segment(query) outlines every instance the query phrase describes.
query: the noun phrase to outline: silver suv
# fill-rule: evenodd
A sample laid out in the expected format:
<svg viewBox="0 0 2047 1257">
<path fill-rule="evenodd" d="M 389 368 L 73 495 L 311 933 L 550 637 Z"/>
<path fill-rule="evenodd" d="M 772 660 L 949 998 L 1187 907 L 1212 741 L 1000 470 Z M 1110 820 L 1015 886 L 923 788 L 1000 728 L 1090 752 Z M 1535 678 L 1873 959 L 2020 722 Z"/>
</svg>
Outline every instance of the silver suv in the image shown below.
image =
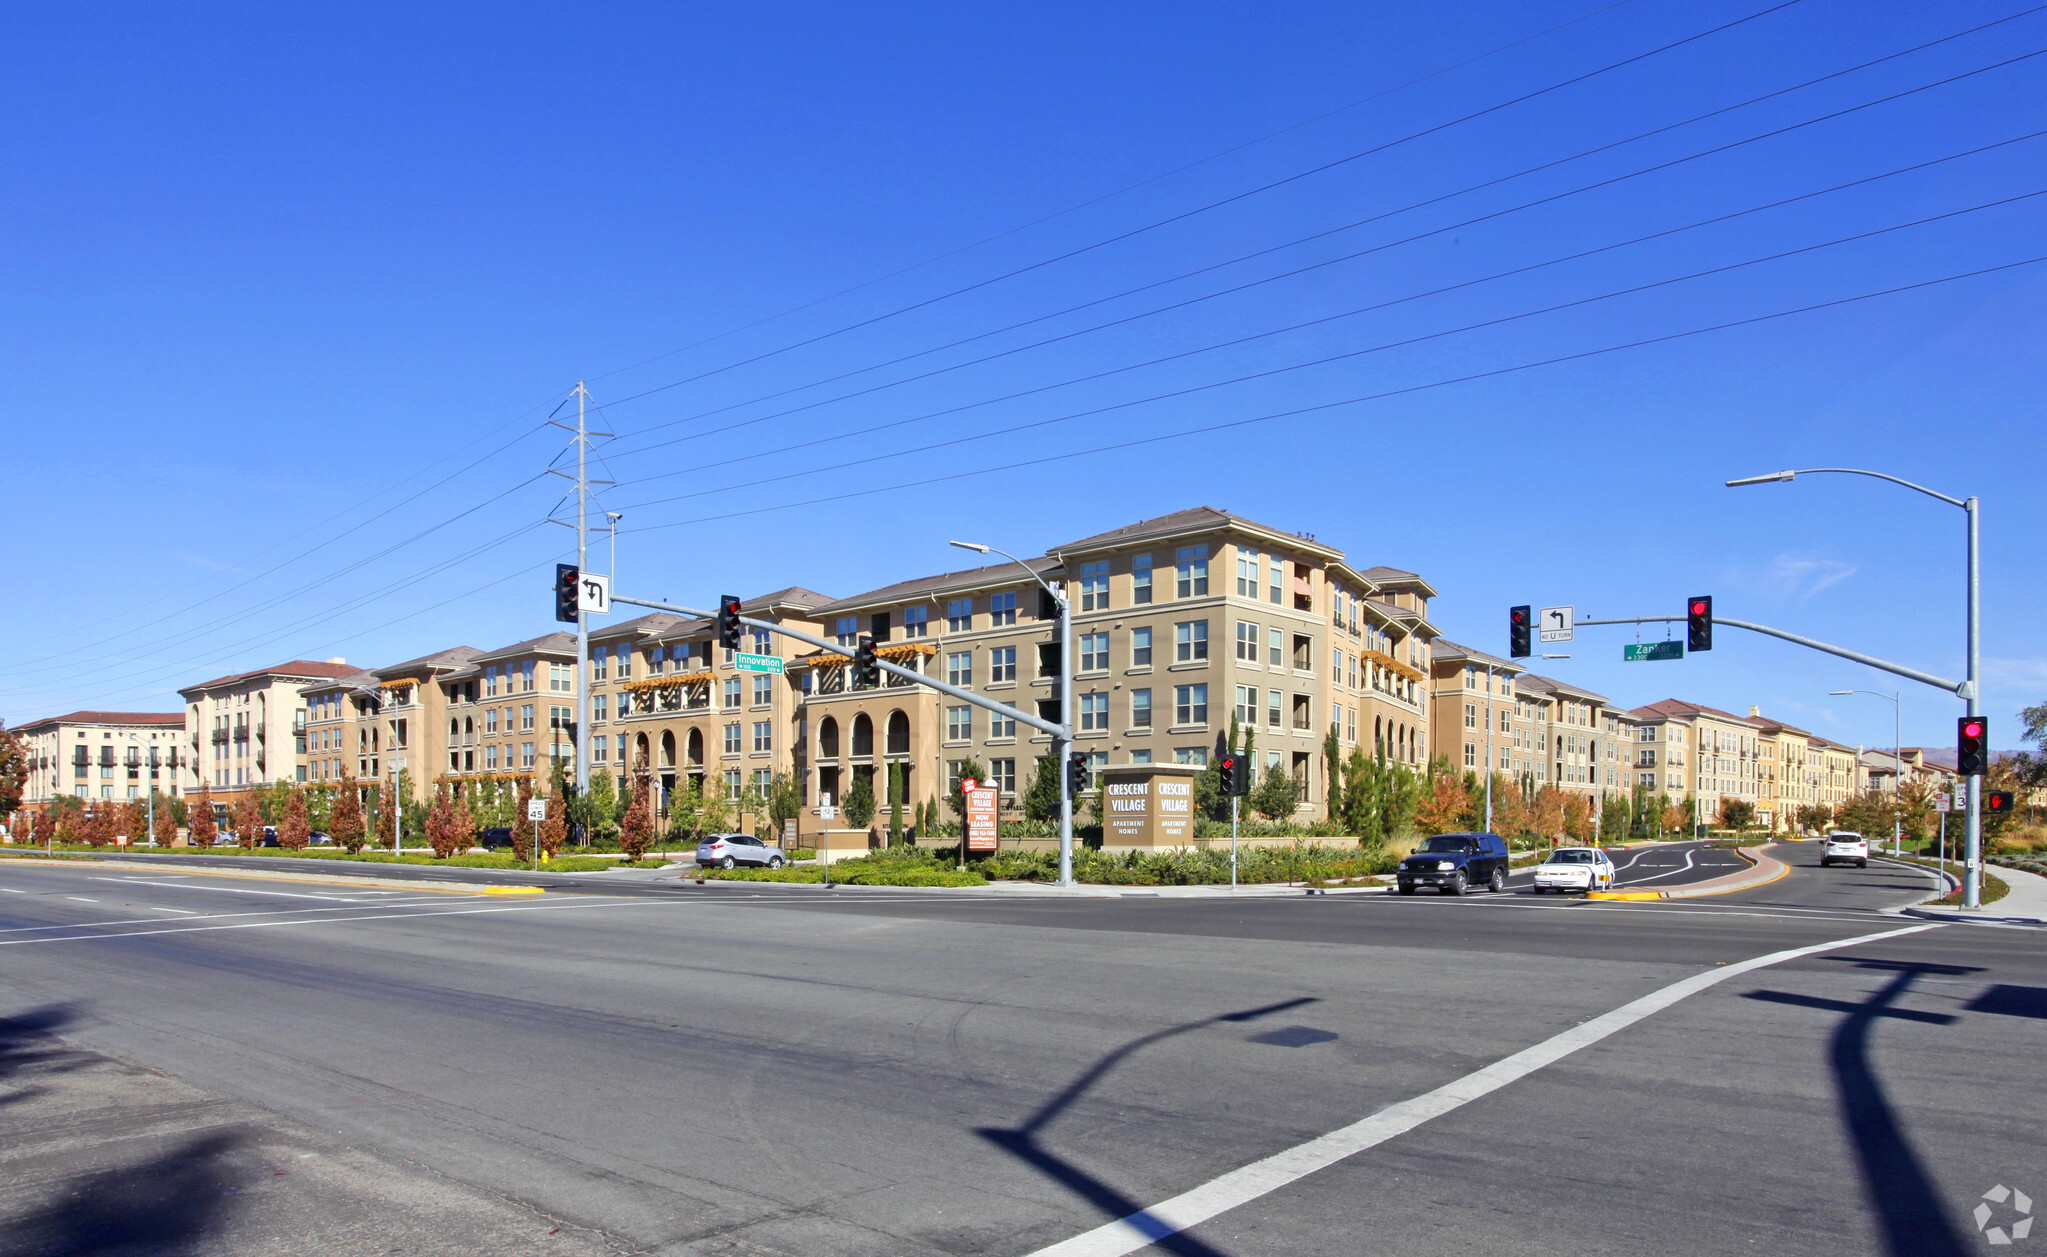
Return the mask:
<svg viewBox="0 0 2047 1257">
<path fill-rule="evenodd" d="M 696 861 L 701 868 L 713 866 L 730 869 L 738 865 L 749 865 L 774 869 L 784 866 L 785 858 L 780 848 L 768 845 L 750 835 L 738 833 L 707 834 L 696 849 Z"/>
<path fill-rule="evenodd" d="M 1836 862 L 1853 864 L 1859 868 L 1866 868 L 1869 854 L 1868 841 L 1862 834 L 1846 831 L 1837 831 L 1826 835 L 1820 859 L 1821 867 L 1827 867 Z"/>
</svg>

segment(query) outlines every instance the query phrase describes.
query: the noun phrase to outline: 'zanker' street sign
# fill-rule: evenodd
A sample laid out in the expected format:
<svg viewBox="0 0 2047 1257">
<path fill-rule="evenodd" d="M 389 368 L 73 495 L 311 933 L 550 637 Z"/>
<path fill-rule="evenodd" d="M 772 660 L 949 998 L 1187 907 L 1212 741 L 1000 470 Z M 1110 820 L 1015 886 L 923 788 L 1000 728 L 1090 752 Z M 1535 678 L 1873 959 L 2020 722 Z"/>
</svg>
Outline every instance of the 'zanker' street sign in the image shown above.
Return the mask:
<svg viewBox="0 0 2047 1257">
<path fill-rule="evenodd" d="M 1624 661 L 1650 661 L 1676 660 L 1684 658 L 1684 643 L 1676 641 L 1632 644 L 1624 646 Z"/>
</svg>

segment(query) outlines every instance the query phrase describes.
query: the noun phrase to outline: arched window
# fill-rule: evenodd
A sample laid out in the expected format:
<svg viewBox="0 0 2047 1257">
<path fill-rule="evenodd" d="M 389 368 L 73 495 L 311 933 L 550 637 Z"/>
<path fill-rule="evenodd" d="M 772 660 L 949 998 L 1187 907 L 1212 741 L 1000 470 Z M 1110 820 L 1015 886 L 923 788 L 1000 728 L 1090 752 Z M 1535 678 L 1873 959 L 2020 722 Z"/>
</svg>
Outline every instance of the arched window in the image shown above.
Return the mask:
<svg viewBox="0 0 2047 1257">
<path fill-rule="evenodd" d="M 818 740 L 819 758 L 823 760 L 836 760 L 839 756 L 839 728 L 835 718 L 827 716 L 820 722 Z"/>
<path fill-rule="evenodd" d="M 856 757 L 870 757 L 874 754 L 873 741 L 873 728 L 871 718 L 864 712 L 855 717 L 852 729 L 852 739 L 851 756 Z"/>
<path fill-rule="evenodd" d="M 660 743 L 660 766 L 665 769 L 671 769 L 675 767 L 676 745 L 673 730 L 662 732 Z"/>
<path fill-rule="evenodd" d="M 899 709 L 891 712 L 888 719 L 886 748 L 888 754 L 907 754 L 910 749 L 910 726 L 906 714 Z"/>
<path fill-rule="evenodd" d="M 704 761 L 704 742 L 702 730 L 697 728 L 692 728 L 687 735 L 686 750 L 687 763 L 694 767 L 701 767 Z"/>
</svg>

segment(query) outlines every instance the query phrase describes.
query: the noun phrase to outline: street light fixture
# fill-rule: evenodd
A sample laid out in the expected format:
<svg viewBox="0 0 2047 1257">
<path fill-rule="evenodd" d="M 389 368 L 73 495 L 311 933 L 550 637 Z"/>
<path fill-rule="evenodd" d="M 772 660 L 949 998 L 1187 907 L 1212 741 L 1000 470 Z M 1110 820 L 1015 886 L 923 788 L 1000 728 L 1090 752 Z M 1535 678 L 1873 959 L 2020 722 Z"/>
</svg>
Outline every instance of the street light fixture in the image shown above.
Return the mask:
<svg viewBox="0 0 2047 1257">
<path fill-rule="evenodd" d="M 1897 806 L 1903 781 L 1901 705 L 1901 692 L 1888 694 L 1877 691 L 1851 689 L 1828 692 L 1834 696 L 1847 696 L 1857 694 L 1865 694 L 1881 698 L 1894 703 L 1894 779 L 1893 783 L 1894 805 L 1894 831 L 1893 854 L 1901 854 L 1901 819 L 1897 811 Z"/>
<path fill-rule="evenodd" d="M 1979 570 L 1980 499 L 1972 496 L 1962 500 L 1886 473 L 1851 468 L 1814 468 L 1784 471 L 1726 481 L 1728 487 L 1792 481 L 1800 474 L 1850 474 L 1866 476 L 1900 485 L 1964 510 L 1967 518 L 1966 599 L 1966 677 L 1960 693 L 1966 704 L 1965 715 L 1976 717 L 1979 713 L 1980 627 Z M 1980 910 L 1982 778 L 1972 775 L 1966 778 L 1965 868 L 1962 907 L 1968 911 Z"/>
<path fill-rule="evenodd" d="M 1053 601 L 1056 608 L 1056 633 L 1060 663 L 1057 687 L 1060 726 L 1068 731 L 1067 737 L 1054 739 L 1053 767 L 1060 784 L 1059 855 L 1058 885 L 1073 886 L 1072 861 L 1072 824 L 1073 802 L 1065 763 L 1071 750 L 1073 657 L 1070 649 L 1071 611 L 1067 596 L 1053 588 L 1032 567 L 1008 552 L 985 544 L 951 540 L 949 545 L 981 554 L 998 553 L 1025 570 Z"/>
</svg>

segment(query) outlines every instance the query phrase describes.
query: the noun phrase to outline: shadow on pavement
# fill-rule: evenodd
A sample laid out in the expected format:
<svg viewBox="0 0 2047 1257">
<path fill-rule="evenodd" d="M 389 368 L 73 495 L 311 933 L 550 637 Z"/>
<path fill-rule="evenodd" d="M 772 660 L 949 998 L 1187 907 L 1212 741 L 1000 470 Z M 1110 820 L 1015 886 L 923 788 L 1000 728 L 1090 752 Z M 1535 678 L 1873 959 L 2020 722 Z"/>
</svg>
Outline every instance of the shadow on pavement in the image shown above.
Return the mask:
<svg viewBox="0 0 2047 1257">
<path fill-rule="evenodd" d="M 1319 1001 L 1312 997 L 1301 997 L 1261 1007 L 1223 1014 L 1154 1031 L 1107 1053 L 1016 1128 L 980 1128 L 975 1133 L 1080 1195 L 1111 1219 L 1130 1219 L 1138 1230 L 1147 1230 L 1144 1205 L 1040 1144 L 1040 1136 L 1047 1126 L 1088 1092 L 1116 1066 L 1138 1052 L 1163 1040 L 1215 1025 L 1247 1022 Z M 1224 1257 L 1220 1250 L 1182 1233 L 1156 1233 L 1153 1247 L 1185 1257 Z"/>
<path fill-rule="evenodd" d="M 1897 977 L 1860 1004 L 1774 991 L 1748 992 L 1746 998 L 1845 1014 L 1830 1040 L 1829 1060 L 1836 1079 L 1844 1123 L 1859 1162 L 1867 1197 L 1875 1206 L 1886 1251 L 1897 1257 L 1958 1257 L 1969 1250 L 1949 1219 L 1941 1193 L 1890 1106 L 1868 1054 L 1870 1034 L 1880 1019 L 1889 1018 L 1945 1026 L 1958 1020 L 1950 1015 L 1891 1007 L 1923 975 L 1956 976 L 1979 971 L 1968 967 L 1837 957 L 1866 969 L 1895 972 Z"/>
<path fill-rule="evenodd" d="M 26 1216 L 0 1240 L 0 1257 L 163 1257 L 197 1251 L 202 1240 L 216 1232 L 225 1221 L 235 1184 L 222 1161 L 246 1139 L 241 1133 L 216 1131 L 195 1137 L 159 1157 L 59 1184 L 60 1199 Z"/>
<path fill-rule="evenodd" d="M 74 1006 L 57 1004 L 0 1019 L 0 1080 L 11 1080 L 25 1072 L 42 1075 L 61 1073 L 84 1067 L 91 1059 L 55 1041 L 55 1035 L 79 1017 Z M 46 1088 L 22 1082 L 0 1098 L 0 1108 L 42 1095 Z"/>
</svg>

